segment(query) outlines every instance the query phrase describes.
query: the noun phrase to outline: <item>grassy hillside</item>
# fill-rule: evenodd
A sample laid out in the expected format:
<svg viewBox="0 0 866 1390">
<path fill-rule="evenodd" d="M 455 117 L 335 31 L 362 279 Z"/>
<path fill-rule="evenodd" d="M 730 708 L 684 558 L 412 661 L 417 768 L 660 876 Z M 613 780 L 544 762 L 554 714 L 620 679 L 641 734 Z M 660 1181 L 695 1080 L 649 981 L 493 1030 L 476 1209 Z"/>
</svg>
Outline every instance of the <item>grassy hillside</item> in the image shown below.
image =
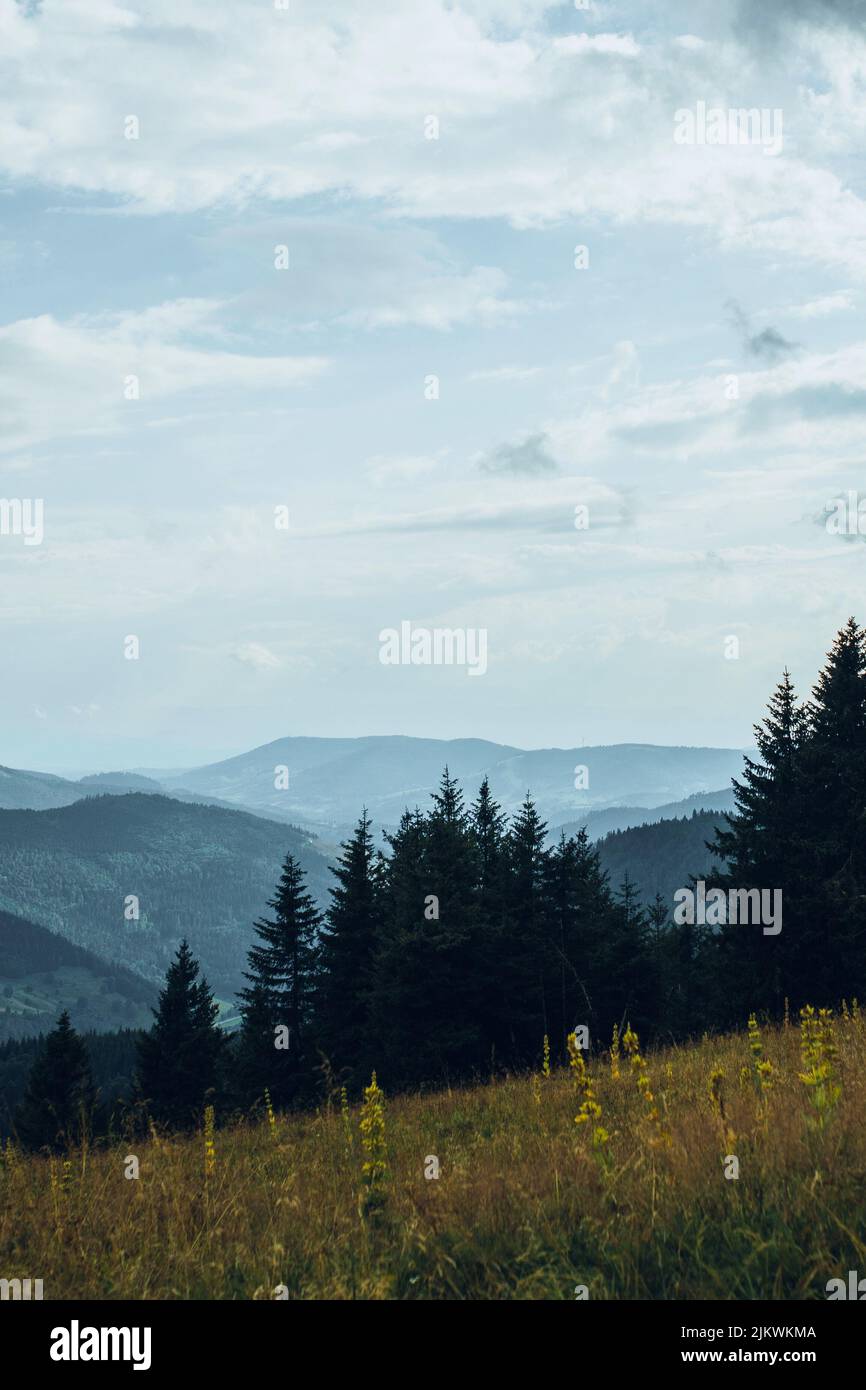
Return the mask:
<svg viewBox="0 0 866 1390">
<path fill-rule="evenodd" d="M 302 831 L 240 812 L 173 800 L 164 796 L 137 794 L 90 797 L 63 808 L 43 811 L 0 811 L 0 908 L 34 920 L 69 939 L 154 981 L 161 981 L 178 941 L 186 934 L 218 995 L 229 996 L 239 987 L 255 918 L 266 910 L 286 852 L 293 852 L 309 872 L 309 890 L 323 900 L 330 880 L 325 861 Z M 140 919 L 126 921 L 123 904 L 129 894 L 139 897 Z M 117 1026 L 117 1020 L 109 1018 L 104 1026 Z"/>
<path fill-rule="evenodd" d="M 358 1110 L 342 1117 L 338 1101 L 313 1115 L 216 1131 L 212 1170 L 207 1174 L 204 1138 L 125 1142 L 103 1153 L 73 1154 L 66 1178 L 60 1161 L 11 1155 L 0 1172 L 0 1266 L 7 1275 L 43 1277 L 46 1298 L 268 1299 L 279 1284 L 295 1299 L 572 1299 L 581 1284 L 593 1299 L 824 1299 L 827 1280 L 864 1266 L 866 1217 L 866 1028 L 859 1018 L 838 1020 L 827 1054 L 832 1076 L 820 1073 L 821 1057 L 802 1063 L 800 1028 L 789 1026 L 754 1041 L 772 1067 L 763 1091 L 748 1037 L 732 1035 L 652 1055 L 641 1065 L 622 1056 L 616 1077 L 606 1056 L 592 1061 L 587 1071 L 602 1114 L 589 1124 L 574 1123 L 587 1099 L 571 1072 L 518 1077 L 471 1089 L 384 1102 L 384 1172 L 375 1202 L 365 1201 L 364 1151 Z M 123 1176 L 130 1153 L 141 1162 L 138 1180 Z M 739 1178 L 725 1178 L 725 1155 L 739 1159 Z M 433 1156 L 439 1160 L 440 1177 L 424 1178 Z M 594 1147 L 596 1125 L 609 1137 Z"/>
</svg>

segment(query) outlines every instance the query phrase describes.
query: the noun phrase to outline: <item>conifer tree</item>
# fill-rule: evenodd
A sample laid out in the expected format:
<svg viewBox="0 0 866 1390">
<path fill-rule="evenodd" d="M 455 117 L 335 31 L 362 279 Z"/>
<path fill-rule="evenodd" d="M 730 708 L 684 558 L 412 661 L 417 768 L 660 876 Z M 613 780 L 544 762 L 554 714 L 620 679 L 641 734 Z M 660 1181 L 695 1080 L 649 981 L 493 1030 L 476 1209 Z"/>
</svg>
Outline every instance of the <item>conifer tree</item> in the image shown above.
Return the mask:
<svg viewBox="0 0 866 1390">
<path fill-rule="evenodd" d="M 375 968 L 374 1005 L 374 1041 L 387 1060 L 388 1075 L 393 1084 L 412 1084 L 425 1079 L 440 1080 L 467 1074 L 482 1064 L 484 1053 L 480 998 L 484 963 L 478 944 L 477 873 L 476 849 L 461 790 L 446 768 L 429 814 L 406 813 L 395 836 L 388 836 L 391 852 L 383 864 L 382 927 Z"/>
<path fill-rule="evenodd" d="M 14 1127 L 21 1144 L 33 1150 L 46 1149 L 59 1151 L 82 1140 L 89 1132 L 96 1094 L 92 1079 L 90 1061 L 85 1043 L 72 1026 L 68 1012 L 64 1010 L 60 1015 L 55 1029 L 47 1036 L 44 1047 L 32 1067 L 25 1093 L 14 1117 Z"/>
<path fill-rule="evenodd" d="M 244 975 L 250 984 L 240 992 L 242 1025 L 237 1054 L 241 1085 L 249 1099 L 257 1099 L 267 1086 L 275 1105 L 292 1105 L 305 1097 L 311 1090 L 313 1057 L 308 1031 L 311 1023 L 318 972 L 318 935 L 323 919 L 306 887 L 303 869 L 291 854 L 287 854 L 274 898 L 268 902 L 274 916 L 260 919 L 253 926 L 259 941 L 248 950 L 249 969 Z"/>
<path fill-rule="evenodd" d="M 138 1048 L 138 1090 L 153 1119 L 173 1129 L 183 1129 L 196 1125 L 208 1098 L 219 1085 L 224 1043 L 223 1035 L 216 1025 L 218 1009 L 206 979 L 198 979 L 199 965 L 184 939 L 167 971 L 165 985 L 160 994 L 153 1029 L 141 1039 Z"/>
<path fill-rule="evenodd" d="M 367 1078 L 378 1060 L 371 1055 L 369 1018 L 380 907 L 379 896 L 380 859 L 374 848 L 370 822 L 364 809 L 351 839 L 345 842 L 332 872 L 337 884 L 330 889 L 331 901 L 320 936 L 319 983 L 316 999 L 315 1041 L 335 1069 L 347 1075 L 350 1084 L 353 1077 Z"/>
<path fill-rule="evenodd" d="M 501 964 L 496 983 L 500 1004 L 497 1051 L 504 1060 L 517 1065 L 537 1051 L 538 1039 L 551 1030 L 548 1005 L 549 963 L 546 947 L 547 883 L 546 825 L 539 816 L 531 797 L 528 793 L 506 836 L 507 874 L 507 917 L 501 940 Z"/>
</svg>

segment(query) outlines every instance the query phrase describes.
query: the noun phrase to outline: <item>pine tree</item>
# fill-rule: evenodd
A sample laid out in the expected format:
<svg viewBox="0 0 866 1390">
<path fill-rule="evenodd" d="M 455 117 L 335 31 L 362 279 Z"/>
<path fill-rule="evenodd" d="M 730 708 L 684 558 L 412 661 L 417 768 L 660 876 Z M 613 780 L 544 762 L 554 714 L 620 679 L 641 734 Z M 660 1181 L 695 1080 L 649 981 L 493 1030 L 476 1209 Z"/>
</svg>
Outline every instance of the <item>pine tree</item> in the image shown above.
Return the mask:
<svg viewBox="0 0 866 1390">
<path fill-rule="evenodd" d="M 380 862 L 372 841 L 371 826 L 365 808 L 351 839 L 344 843 L 332 872 L 337 884 L 330 889 L 331 901 L 320 936 L 319 983 L 316 999 L 315 1042 L 336 1070 L 346 1073 L 350 1086 L 353 1078 L 367 1077 L 377 1062 L 370 1049 L 370 1014 L 373 971 L 380 911 L 379 892 Z"/>
<path fill-rule="evenodd" d="M 795 993 L 800 1002 L 809 985 L 829 1002 L 866 985 L 866 744 L 866 635 L 852 617 L 838 634 L 814 688 L 807 708 L 808 732 L 802 772 L 810 800 L 811 832 L 805 866 L 809 875 L 809 888 L 797 905 L 804 921 L 799 932 Z"/>
<path fill-rule="evenodd" d="M 549 1012 L 549 961 L 546 945 L 547 907 L 547 826 L 540 818 L 531 797 L 528 793 L 506 837 L 507 875 L 507 916 L 500 940 L 501 962 L 494 982 L 499 1003 L 497 1054 L 514 1066 L 524 1063 L 537 1051 L 538 1039 L 552 1030 Z"/>
<path fill-rule="evenodd" d="M 761 924 L 727 922 L 716 933 L 718 989 L 715 1019 L 724 1027 L 737 1021 L 741 1014 L 765 1008 L 780 1014 L 785 994 L 796 995 L 794 958 L 803 923 L 796 920 L 798 903 L 802 909 L 809 872 L 807 861 L 812 818 L 809 791 L 803 765 L 808 726 L 787 669 L 769 701 L 766 718 L 754 728 L 759 761 L 746 756 L 743 778 L 733 782 L 736 811 L 727 817 L 728 827 L 716 829 L 715 841 L 707 845 L 726 867 L 707 878 L 707 887 L 729 890 L 781 889 L 785 919 L 782 939 L 764 935 Z"/>
<path fill-rule="evenodd" d="M 248 953 L 249 970 L 244 974 L 250 985 L 240 992 L 242 1025 L 238 1049 L 238 1067 L 242 1085 L 251 1100 L 260 1097 L 267 1086 L 275 1104 L 289 1106 L 303 1099 L 311 1091 L 313 1058 L 308 1032 L 311 1021 L 318 974 L 318 936 L 323 919 L 306 887 L 303 869 L 291 854 L 287 854 L 274 898 L 268 902 L 274 917 L 259 919 L 253 927 L 262 944 L 253 944 Z"/>
<path fill-rule="evenodd" d="M 382 928 L 375 962 L 373 1011 L 375 1044 L 384 1056 L 382 1068 L 393 1085 L 410 1085 L 426 1079 L 440 1080 L 468 1075 L 483 1064 L 485 1052 L 481 1002 L 484 962 L 478 943 L 477 855 L 469 819 L 458 784 L 446 768 L 429 814 L 406 813 L 395 835 L 388 837 L 391 850 L 382 867 Z"/>
<path fill-rule="evenodd" d="M 197 1124 L 207 1099 L 219 1084 L 224 1038 L 216 1024 L 218 1009 L 206 979 L 198 980 L 199 965 L 184 939 L 167 971 L 165 985 L 160 994 L 153 1029 L 141 1039 L 138 1049 L 138 1090 L 153 1119 L 173 1129 L 184 1129 Z"/>
<path fill-rule="evenodd" d="M 780 864 L 792 858 L 803 812 L 804 785 L 801 766 L 806 726 L 805 713 L 798 705 L 794 687 L 787 669 L 769 702 L 766 719 L 753 728 L 760 761 L 746 757 L 743 779 L 733 781 L 736 812 L 728 818 L 729 828 L 718 828 L 714 843 L 707 846 L 719 857 L 728 861 L 730 874 L 739 880 L 751 878 L 760 866 L 761 871 L 769 870 L 775 856 Z"/>
<path fill-rule="evenodd" d="M 54 1030 L 48 1034 L 43 1048 L 32 1068 L 25 1093 L 14 1117 L 14 1127 L 18 1138 L 25 1147 L 35 1150 L 46 1148 L 57 1152 L 80 1141 L 89 1133 L 96 1094 L 92 1079 L 89 1055 L 85 1043 L 72 1026 L 68 1012 L 62 1011 Z"/>
</svg>

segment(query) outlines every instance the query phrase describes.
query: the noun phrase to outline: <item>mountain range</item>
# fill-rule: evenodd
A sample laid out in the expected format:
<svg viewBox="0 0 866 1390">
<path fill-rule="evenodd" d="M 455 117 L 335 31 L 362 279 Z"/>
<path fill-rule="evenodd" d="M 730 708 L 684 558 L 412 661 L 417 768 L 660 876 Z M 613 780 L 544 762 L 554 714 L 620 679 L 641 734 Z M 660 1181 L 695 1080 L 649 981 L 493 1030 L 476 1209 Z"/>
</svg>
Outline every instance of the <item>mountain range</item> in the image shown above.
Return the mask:
<svg viewBox="0 0 866 1390">
<path fill-rule="evenodd" d="M 735 749 L 629 744 L 526 750 L 478 739 L 439 740 L 393 736 L 352 738 L 286 737 L 210 765 L 156 775 L 147 769 L 96 773 L 75 781 L 47 773 L 0 768 L 0 809 L 43 809 L 65 806 L 97 793 L 150 792 L 244 811 L 320 833 L 332 843 L 344 837 L 365 805 L 378 826 L 394 827 L 406 806 L 425 805 L 446 764 L 471 800 L 485 775 L 507 814 L 514 814 L 529 791 L 550 828 L 589 824 L 594 834 L 664 816 L 690 814 L 692 809 L 729 809 L 729 781 L 742 771 L 743 752 Z"/>
</svg>

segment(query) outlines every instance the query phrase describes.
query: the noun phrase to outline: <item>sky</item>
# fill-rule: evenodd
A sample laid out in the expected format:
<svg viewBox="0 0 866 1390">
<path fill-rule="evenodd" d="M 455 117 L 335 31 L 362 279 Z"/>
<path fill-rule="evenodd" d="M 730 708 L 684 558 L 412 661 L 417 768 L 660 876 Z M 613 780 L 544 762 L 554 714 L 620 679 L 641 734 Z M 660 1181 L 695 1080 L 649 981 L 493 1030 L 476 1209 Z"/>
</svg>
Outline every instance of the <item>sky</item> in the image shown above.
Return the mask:
<svg viewBox="0 0 866 1390">
<path fill-rule="evenodd" d="M 866 187 L 866 20 L 860 0 L 666 0 L 665 4 L 528 0 L 146 0 L 0 0 L 0 555 L 2 764 L 60 772 L 201 764 L 285 735 L 482 737 L 524 747 L 634 742 L 744 747 L 784 666 L 806 692 L 836 631 L 852 612 L 864 621 L 866 385 Z M 486 666 L 382 663 L 383 632 L 403 625 L 486 636 Z M 720 126 L 711 115 L 755 109 L 765 122 Z"/>
</svg>

